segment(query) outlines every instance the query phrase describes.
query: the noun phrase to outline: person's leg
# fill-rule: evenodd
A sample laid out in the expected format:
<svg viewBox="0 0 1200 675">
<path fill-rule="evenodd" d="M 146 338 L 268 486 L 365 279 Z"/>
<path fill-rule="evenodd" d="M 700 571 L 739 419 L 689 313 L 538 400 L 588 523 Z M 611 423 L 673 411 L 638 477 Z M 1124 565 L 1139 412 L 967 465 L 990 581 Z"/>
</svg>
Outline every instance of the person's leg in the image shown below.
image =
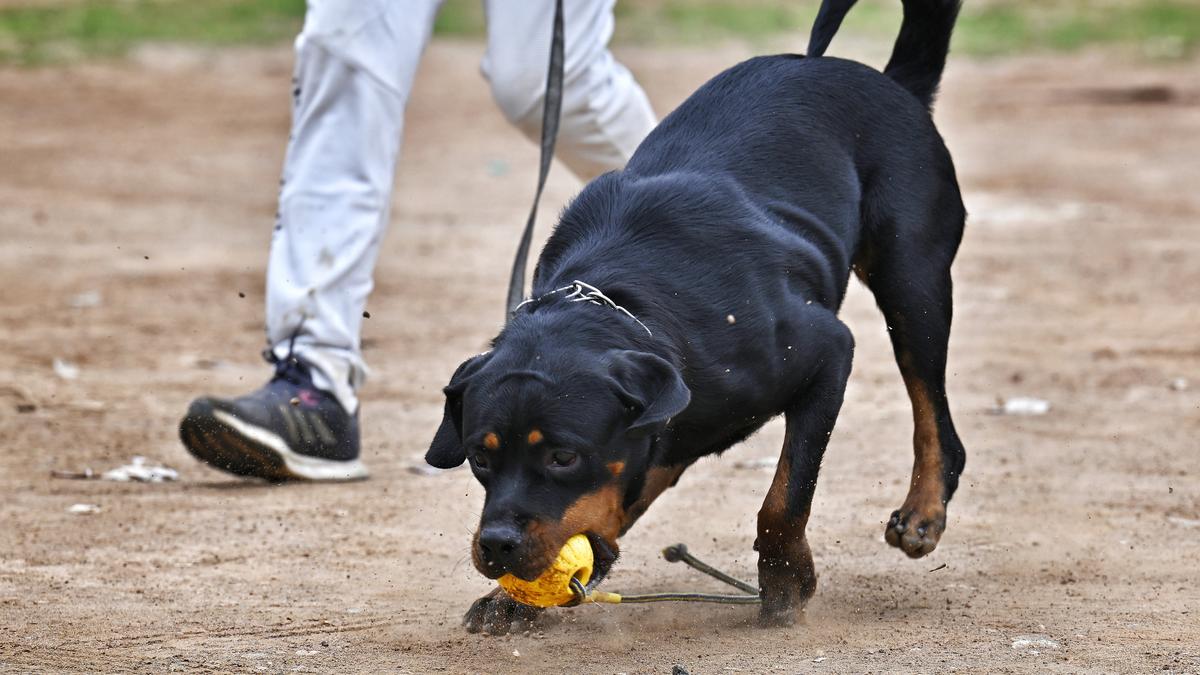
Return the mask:
<svg viewBox="0 0 1200 675">
<path fill-rule="evenodd" d="M 316 386 L 333 393 L 351 415 L 358 409 L 355 391 L 367 374 L 360 350 L 360 330 L 380 243 L 385 231 L 403 122 L 403 113 L 421 54 L 427 42 L 440 0 L 393 2 L 389 0 L 310 0 L 304 30 L 297 39 L 292 130 L 283 172 L 278 217 L 272 241 L 267 278 L 266 326 L 269 345 L 278 359 L 288 356 L 295 336 L 294 354 L 312 367 Z"/>
<path fill-rule="evenodd" d="M 615 0 L 567 0 L 564 7 L 564 98 L 557 155 L 579 178 L 587 180 L 609 170 L 620 169 L 657 121 L 645 94 L 628 70 L 614 58 L 607 46 L 613 33 Z M 508 120 L 536 142 L 540 136 L 543 103 L 554 12 L 554 0 L 485 0 L 488 44 L 481 70 L 491 85 L 494 99 Z"/>
<path fill-rule="evenodd" d="M 421 53 L 428 40 L 440 0 L 310 0 L 303 33 L 297 38 L 292 122 L 267 273 L 266 327 L 271 357 L 276 361 L 276 375 L 263 387 L 240 398 L 196 398 L 180 426 L 181 440 L 194 457 L 235 474 L 271 479 L 345 480 L 367 476 L 360 460 L 356 389 L 367 373 L 360 351 L 360 329 L 378 251 L 386 226 L 405 106 Z"/>
</svg>

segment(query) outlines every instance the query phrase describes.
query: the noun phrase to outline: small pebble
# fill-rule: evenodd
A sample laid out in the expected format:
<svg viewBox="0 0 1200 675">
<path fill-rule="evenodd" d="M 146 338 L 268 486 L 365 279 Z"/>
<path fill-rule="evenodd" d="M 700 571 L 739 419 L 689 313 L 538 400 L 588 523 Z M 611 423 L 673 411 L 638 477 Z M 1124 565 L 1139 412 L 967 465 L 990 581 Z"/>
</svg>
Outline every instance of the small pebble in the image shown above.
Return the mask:
<svg viewBox="0 0 1200 675">
<path fill-rule="evenodd" d="M 1046 400 L 1030 397 L 1015 397 L 999 401 L 997 406 L 989 411 L 994 414 L 1034 416 L 1046 414 L 1051 408 L 1051 404 Z"/>
<path fill-rule="evenodd" d="M 1060 643 L 1044 637 L 1036 636 L 1019 636 L 1011 645 L 1013 649 L 1027 651 L 1036 655 L 1040 649 L 1055 649 L 1060 647 Z"/>
<path fill-rule="evenodd" d="M 78 378 L 80 373 L 79 367 L 65 360 L 56 357 L 52 362 L 52 368 L 57 376 L 64 380 L 74 380 Z"/>
</svg>

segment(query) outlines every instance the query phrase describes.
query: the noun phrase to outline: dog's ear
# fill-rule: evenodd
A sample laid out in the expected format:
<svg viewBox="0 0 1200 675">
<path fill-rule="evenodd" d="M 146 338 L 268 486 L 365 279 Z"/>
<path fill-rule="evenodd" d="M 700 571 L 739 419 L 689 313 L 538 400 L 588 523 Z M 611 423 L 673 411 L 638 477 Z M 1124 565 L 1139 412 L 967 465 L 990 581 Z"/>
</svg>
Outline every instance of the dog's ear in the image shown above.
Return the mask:
<svg viewBox="0 0 1200 675">
<path fill-rule="evenodd" d="M 425 456 L 425 461 L 432 466 L 443 469 L 449 469 L 461 465 L 466 459 L 462 436 L 463 394 L 469 381 L 489 360 L 491 352 L 471 357 L 456 369 L 449 383 L 443 390 L 445 402 L 443 419 Z"/>
<path fill-rule="evenodd" d="M 683 411 L 690 401 L 690 392 L 677 369 L 666 360 L 651 353 L 627 350 L 612 351 L 608 374 L 621 400 L 640 414 L 627 429 L 627 435 L 637 438 L 659 433 L 665 429 L 671 418 Z"/>
</svg>

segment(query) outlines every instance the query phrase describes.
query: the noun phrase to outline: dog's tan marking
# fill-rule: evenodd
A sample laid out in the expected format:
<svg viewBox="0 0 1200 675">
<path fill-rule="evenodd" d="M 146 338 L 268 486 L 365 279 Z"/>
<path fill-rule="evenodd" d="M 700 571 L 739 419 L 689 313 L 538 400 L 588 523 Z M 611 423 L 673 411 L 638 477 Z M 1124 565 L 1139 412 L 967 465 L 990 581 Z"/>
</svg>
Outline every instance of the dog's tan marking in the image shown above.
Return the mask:
<svg viewBox="0 0 1200 675">
<path fill-rule="evenodd" d="M 556 521 L 536 520 L 530 523 L 526 531 L 532 540 L 530 551 L 536 562 L 532 567 L 536 569 L 544 569 L 552 563 L 567 540 L 576 534 L 591 533 L 600 537 L 615 551 L 617 547 L 616 541 L 625 518 L 620 492 L 616 483 L 610 483 L 593 492 L 583 495 L 566 509 L 561 519 Z"/>
<path fill-rule="evenodd" d="M 795 539 L 803 537 L 809 514 L 807 512 L 791 516 L 787 513 L 787 495 L 790 483 L 790 459 L 785 452 L 779 461 L 770 487 L 758 515 L 759 549 L 761 553 L 772 555 L 786 555 L 790 542 Z M 789 444 L 785 439 L 785 448 Z"/>
<path fill-rule="evenodd" d="M 621 531 L 627 531 L 648 508 L 652 502 L 667 489 L 674 485 L 685 468 L 682 464 L 674 466 L 660 466 L 652 467 L 647 471 L 640 497 L 628 508 Z"/>
<path fill-rule="evenodd" d="M 914 466 L 910 484 L 909 498 L 905 501 L 926 512 L 944 511 L 943 499 L 944 493 L 942 450 L 939 438 L 935 413 L 927 392 L 923 384 L 911 378 L 906 378 L 910 381 L 906 384 L 913 409 L 914 427 Z"/>
<path fill-rule="evenodd" d="M 500 440 L 498 436 L 495 432 L 489 432 L 484 437 L 483 444 L 486 449 L 494 451 L 499 449 L 500 445 Z"/>
<path fill-rule="evenodd" d="M 611 462 L 606 465 L 611 474 L 615 477 L 619 477 L 623 472 L 625 468 L 625 463 L 620 461 L 615 462 Z"/>
<path fill-rule="evenodd" d="M 913 435 L 914 461 L 909 491 L 904 502 L 885 530 L 885 538 L 890 545 L 900 548 L 911 557 L 920 557 L 934 550 L 945 527 L 946 501 L 943 459 L 936 412 L 929 389 L 923 380 L 916 376 L 911 366 L 911 356 L 905 352 L 898 361 L 913 410 L 914 431 Z"/>
<path fill-rule="evenodd" d="M 540 443 L 545 439 L 542 433 L 538 428 L 534 428 L 527 434 L 527 442 L 531 447 Z"/>
<path fill-rule="evenodd" d="M 774 478 L 758 514 L 756 548 L 759 552 L 759 585 L 762 590 L 763 604 L 760 621 L 774 625 L 789 625 L 795 621 L 797 613 L 814 592 L 816 585 L 815 567 L 805 532 L 809 515 L 807 504 L 803 512 L 791 514 L 788 507 L 791 464 L 788 449 L 791 445 L 790 433 L 785 439 L 783 453 L 778 463 Z"/>
</svg>

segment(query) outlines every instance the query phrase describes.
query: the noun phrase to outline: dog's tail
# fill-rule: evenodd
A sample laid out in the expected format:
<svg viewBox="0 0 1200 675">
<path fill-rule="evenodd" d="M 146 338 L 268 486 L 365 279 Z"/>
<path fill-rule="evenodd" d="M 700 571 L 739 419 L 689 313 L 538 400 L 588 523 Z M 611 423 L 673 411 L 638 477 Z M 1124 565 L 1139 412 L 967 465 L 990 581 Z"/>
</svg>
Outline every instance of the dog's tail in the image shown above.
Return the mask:
<svg viewBox="0 0 1200 675">
<path fill-rule="evenodd" d="M 810 33 L 810 39 L 807 51 L 807 57 L 818 57 L 823 55 L 840 26 L 845 16 L 857 0 L 823 0 Z"/>
<path fill-rule="evenodd" d="M 913 94 L 927 109 L 931 109 L 943 71 L 953 29 L 961 4 L 961 0 L 903 0 L 904 16 L 900 31 L 884 73 Z M 822 56 L 839 27 L 844 17 L 857 0 L 823 0 L 822 4 L 810 35 L 808 57 Z"/>
</svg>

